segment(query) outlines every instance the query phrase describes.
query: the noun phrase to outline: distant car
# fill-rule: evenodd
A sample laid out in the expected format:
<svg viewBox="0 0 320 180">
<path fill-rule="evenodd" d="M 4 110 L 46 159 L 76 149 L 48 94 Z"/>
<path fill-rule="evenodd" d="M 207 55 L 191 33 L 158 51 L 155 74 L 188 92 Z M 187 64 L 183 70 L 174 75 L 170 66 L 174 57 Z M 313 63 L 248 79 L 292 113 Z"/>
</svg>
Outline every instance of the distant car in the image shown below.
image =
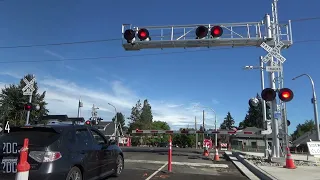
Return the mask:
<svg viewBox="0 0 320 180">
<path fill-rule="evenodd" d="M 0 180 L 15 180 L 16 166 L 19 161 L 19 155 L 18 151 L 23 145 L 24 138 L 29 138 L 28 161 L 31 167 L 29 176 L 29 180 L 87 180 L 104 178 L 108 176 L 119 176 L 124 168 L 124 160 L 122 151 L 113 141 L 107 140 L 101 132 L 95 128 L 83 125 L 77 125 L 60 122 L 52 123 L 45 125 L 35 125 L 20 127 L 10 127 L 10 132 L 0 136 L 0 142 L 2 153 L 0 150 L 0 159 L 1 163 L 0 176 Z"/>
</svg>

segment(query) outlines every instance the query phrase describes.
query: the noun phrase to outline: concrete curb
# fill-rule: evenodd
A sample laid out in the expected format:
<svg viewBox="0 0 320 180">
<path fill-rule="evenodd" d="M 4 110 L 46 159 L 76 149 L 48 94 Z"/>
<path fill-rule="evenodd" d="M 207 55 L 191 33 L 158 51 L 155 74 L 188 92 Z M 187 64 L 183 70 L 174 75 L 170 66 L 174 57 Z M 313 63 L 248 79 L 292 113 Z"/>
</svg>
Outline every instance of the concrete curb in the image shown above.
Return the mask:
<svg viewBox="0 0 320 180">
<path fill-rule="evenodd" d="M 260 179 L 265 180 L 278 180 L 278 179 L 274 177 L 251 162 L 245 159 L 240 153 L 236 152 L 232 152 L 232 153 L 238 160 L 240 162 L 248 169 L 257 177 Z"/>
<path fill-rule="evenodd" d="M 232 153 L 233 152 L 227 151 L 226 151 L 224 155 L 225 155 L 227 160 L 229 160 L 237 167 L 240 172 L 241 170 L 241 173 L 251 180 L 260 180 L 260 178 L 259 178 L 254 174 L 245 166 L 240 162 L 238 160 Z"/>
</svg>

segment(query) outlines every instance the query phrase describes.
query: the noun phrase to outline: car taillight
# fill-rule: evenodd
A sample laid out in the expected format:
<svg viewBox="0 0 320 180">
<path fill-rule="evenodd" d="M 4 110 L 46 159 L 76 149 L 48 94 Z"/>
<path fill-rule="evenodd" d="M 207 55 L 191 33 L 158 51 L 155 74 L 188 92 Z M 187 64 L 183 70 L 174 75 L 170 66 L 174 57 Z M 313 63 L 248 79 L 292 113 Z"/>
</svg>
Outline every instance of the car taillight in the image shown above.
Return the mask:
<svg viewBox="0 0 320 180">
<path fill-rule="evenodd" d="M 62 156 L 60 152 L 44 151 L 32 151 L 29 153 L 29 157 L 30 157 L 36 161 L 39 162 L 52 162 L 57 160 L 61 158 Z"/>
</svg>

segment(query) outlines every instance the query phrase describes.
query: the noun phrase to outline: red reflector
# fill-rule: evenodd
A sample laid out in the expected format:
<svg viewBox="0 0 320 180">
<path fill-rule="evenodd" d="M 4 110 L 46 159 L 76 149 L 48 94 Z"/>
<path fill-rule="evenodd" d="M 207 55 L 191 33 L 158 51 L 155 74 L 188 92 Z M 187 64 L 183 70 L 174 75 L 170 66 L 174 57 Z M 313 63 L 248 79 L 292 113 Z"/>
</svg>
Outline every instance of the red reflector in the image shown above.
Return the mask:
<svg viewBox="0 0 320 180">
<path fill-rule="evenodd" d="M 253 134 L 253 132 L 244 132 L 244 134 Z"/>
<path fill-rule="evenodd" d="M 159 132 L 155 130 L 151 130 L 151 133 L 157 133 Z"/>
<path fill-rule="evenodd" d="M 143 133 L 143 130 L 136 130 L 136 133 Z"/>
<path fill-rule="evenodd" d="M 141 37 L 146 37 L 147 34 L 145 33 L 147 32 L 141 31 L 140 34 Z"/>
<path fill-rule="evenodd" d="M 235 131 L 228 131 L 228 134 L 235 134 L 237 132 Z"/>
<path fill-rule="evenodd" d="M 204 131 L 196 131 L 196 133 L 204 133 Z"/>
<path fill-rule="evenodd" d="M 219 31 L 221 30 L 217 28 L 216 29 L 215 28 L 213 32 L 215 35 L 219 35 L 221 31 Z"/>
<path fill-rule="evenodd" d="M 167 131 L 164 133 L 171 134 L 174 132 L 172 131 Z"/>
<path fill-rule="evenodd" d="M 282 95 L 283 98 L 290 98 L 290 95 L 292 95 L 288 92 L 283 92 Z"/>
</svg>

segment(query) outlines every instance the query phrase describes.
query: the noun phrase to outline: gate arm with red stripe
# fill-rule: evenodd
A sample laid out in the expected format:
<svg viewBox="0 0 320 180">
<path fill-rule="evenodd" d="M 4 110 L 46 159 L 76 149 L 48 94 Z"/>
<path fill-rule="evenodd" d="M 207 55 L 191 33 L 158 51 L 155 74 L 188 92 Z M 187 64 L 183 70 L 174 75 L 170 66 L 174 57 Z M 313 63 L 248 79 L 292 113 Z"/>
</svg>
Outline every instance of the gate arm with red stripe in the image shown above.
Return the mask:
<svg viewBox="0 0 320 180">
<path fill-rule="evenodd" d="M 237 130 L 239 131 L 233 130 L 227 130 L 209 131 L 200 131 L 190 130 L 182 131 L 164 130 L 132 130 L 132 133 L 135 134 L 197 134 L 218 134 L 238 134 L 238 135 L 242 134 L 251 135 L 258 134 L 257 132 L 249 131 Z"/>
</svg>

